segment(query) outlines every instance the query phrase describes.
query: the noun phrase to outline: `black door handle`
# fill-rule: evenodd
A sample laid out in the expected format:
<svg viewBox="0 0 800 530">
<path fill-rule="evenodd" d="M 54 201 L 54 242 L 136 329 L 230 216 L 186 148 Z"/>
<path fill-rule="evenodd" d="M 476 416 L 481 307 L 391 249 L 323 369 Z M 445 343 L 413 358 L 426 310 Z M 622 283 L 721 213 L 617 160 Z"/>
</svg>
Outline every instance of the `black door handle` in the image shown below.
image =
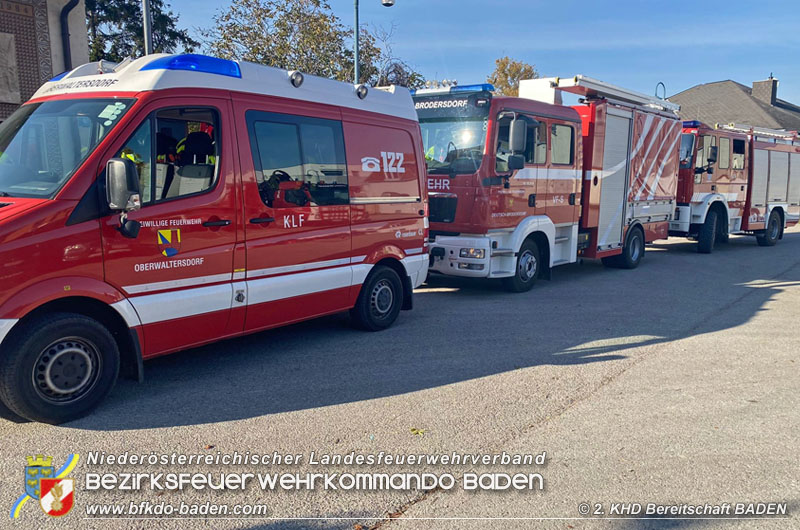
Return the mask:
<svg viewBox="0 0 800 530">
<path fill-rule="evenodd" d="M 575 205 L 576 201 L 576 194 L 574 193 L 570 193 L 568 201 L 569 205 Z"/>
<path fill-rule="evenodd" d="M 272 217 L 266 217 L 264 218 L 256 218 L 250 219 L 249 223 L 256 224 L 261 224 L 274 222 L 276 220 Z"/>
<path fill-rule="evenodd" d="M 227 226 L 231 224 L 231 220 L 219 220 L 215 221 L 208 221 L 201 223 L 205 227 L 216 227 Z"/>
</svg>

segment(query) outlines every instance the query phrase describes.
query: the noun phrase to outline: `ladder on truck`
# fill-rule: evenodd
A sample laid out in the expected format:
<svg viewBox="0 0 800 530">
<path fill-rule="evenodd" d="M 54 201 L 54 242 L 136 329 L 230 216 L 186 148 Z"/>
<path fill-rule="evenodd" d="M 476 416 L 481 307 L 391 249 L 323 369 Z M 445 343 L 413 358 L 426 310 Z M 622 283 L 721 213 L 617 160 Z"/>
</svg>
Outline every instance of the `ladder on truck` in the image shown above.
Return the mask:
<svg viewBox="0 0 800 530">
<path fill-rule="evenodd" d="M 786 140 L 790 142 L 798 139 L 798 131 L 789 131 L 762 127 L 758 127 L 742 124 L 731 123 L 729 124 L 717 124 L 715 128 L 719 129 L 748 134 L 758 137 L 762 137 L 774 139 L 779 139 Z"/>
<path fill-rule="evenodd" d="M 681 106 L 660 98 L 624 88 L 589 77 L 582 75 L 577 75 L 571 78 L 552 77 L 520 81 L 520 92 L 518 96 L 556 104 L 561 104 L 559 91 L 569 92 L 590 99 L 605 99 L 611 102 L 621 103 L 627 106 L 632 105 L 644 107 L 677 115 Z"/>
</svg>

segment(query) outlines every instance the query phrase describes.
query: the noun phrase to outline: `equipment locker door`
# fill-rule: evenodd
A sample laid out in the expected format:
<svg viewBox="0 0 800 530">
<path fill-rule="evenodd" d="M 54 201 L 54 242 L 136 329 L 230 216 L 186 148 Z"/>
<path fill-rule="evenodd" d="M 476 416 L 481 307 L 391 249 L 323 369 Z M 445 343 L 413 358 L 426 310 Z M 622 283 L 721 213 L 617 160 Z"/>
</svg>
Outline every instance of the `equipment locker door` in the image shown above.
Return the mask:
<svg viewBox="0 0 800 530">
<path fill-rule="evenodd" d="M 269 104 L 270 112 L 256 110 L 246 102 L 237 103 L 237 115 L 247 127 L 240 132 L 240 160 L 242 167 L 247 271 L 246 278 L 248 303 L 245 330 L 255 330 L 347 309 L 352 284 L 350 210 L 342 123 L 339 111 L 323 111 L 324 118 L 291 113 L 298 105 Z M 256 108 L 265 108 L 263 102 Z"/>
<path fill-rule="evenodd" d="M 106 281 L 127 294 L 143 325 L 145 355 L 150 356 L 210 341 L 242 330 L 230 328 L 229 321 L 233 299 L 232 285 L 233 251 L 236 239 L 237 220 L 233 136 L 231 127 L 229 99 L 173 97 L 156 100 L 140 112 L 139 119 L 120 135 L 120 140 L 106 156 L 133 159 L 139 174 L 142 209 L 128 213 L 128 219 L 140 222 L 141 228 L 136 238 L 125 237 L 118 230 L 118 215 L 107 216 L 102 223 L 103 254 Z"/>
<path fill-rule="evenodd" d="M 616 248 L 622 245 L 623 228 L 626 211 L 629 165 L 629 158 L 631 127 L 631 119 L 629 111 L 626 115 L 613 113 L 614 109 L 609 108 L 606 123 L 604 144 L 602 181 L 598 227 L 598 250 L 606 250 Z"/>
</svg>

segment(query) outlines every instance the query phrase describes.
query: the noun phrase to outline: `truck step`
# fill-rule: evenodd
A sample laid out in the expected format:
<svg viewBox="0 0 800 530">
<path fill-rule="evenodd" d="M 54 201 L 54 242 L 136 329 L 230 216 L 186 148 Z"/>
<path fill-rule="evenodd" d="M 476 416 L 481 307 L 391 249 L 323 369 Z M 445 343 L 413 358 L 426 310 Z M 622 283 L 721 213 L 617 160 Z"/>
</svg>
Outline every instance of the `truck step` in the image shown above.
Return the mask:
<svg viewBox="0 0 800 530">
<path fill-rule="evenodd" d="M 556 244 L 563 243 L 569 241 L 570 237 L 568 236 L 559 236 L 554 239 L 554 243 Z"/>
<path fill-rule="evenodd" d="M 509 276 L 513 275 L 512 271 L 492 271 L 491 275 L 494 276 L 498 276 L 500 275 L 505 276 Z"/>
<path fill-rule="evenodd" d="M 560 259 L 562 260 L 558 260 L 554 261 L 553 266 L 556 266 L 570 263 L 570 260 L 566 259 Z"/>
<path fill-rule="evenodd" d="M 496 249 L 492 249 L 491 254 L 492 257 L 499 256 L 509 256 L 514 255 L 514 251 L 513 249 L 503 248 L 500 248 Z"/>
</svg>

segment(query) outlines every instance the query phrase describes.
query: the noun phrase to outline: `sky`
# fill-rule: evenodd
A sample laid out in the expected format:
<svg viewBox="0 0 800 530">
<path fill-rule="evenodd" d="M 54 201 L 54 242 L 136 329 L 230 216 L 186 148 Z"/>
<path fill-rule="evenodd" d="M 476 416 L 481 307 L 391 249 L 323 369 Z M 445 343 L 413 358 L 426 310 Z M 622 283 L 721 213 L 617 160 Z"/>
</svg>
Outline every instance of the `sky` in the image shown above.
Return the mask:
<svg viewBox="0 0 800 530">
<path fill-rule="evenodd" d="M 652 95 L 658 82 L 664 82 L 669 96 L 698 84 L 730 79 L 749 85 L 772 74 L 779 80 L 778 97 L 800 105 L 800 11 L 792 0 L 663 1 L 603 0 L 397 0 L 393 8 L 382 7 L 381 0 L 360 0 L 360 23 L 364 25 L 387 28 L 394 26 L 393 53 L 417 69 L 428 79 L 455 79 L 461 84 L 484 83 L 497 58 L 507 56 L 533 64 L 542 76 L 569 77 L 579 73 Z M 179 17 L 179 24 L 196 36 L 198 28 L 211 26 L 214 14 L 228 5 L 230 0 L 166 0 Z M 353 25 L 353 0 L 328 0 L 336 15 L 347 25 Z"/>
</svg>

